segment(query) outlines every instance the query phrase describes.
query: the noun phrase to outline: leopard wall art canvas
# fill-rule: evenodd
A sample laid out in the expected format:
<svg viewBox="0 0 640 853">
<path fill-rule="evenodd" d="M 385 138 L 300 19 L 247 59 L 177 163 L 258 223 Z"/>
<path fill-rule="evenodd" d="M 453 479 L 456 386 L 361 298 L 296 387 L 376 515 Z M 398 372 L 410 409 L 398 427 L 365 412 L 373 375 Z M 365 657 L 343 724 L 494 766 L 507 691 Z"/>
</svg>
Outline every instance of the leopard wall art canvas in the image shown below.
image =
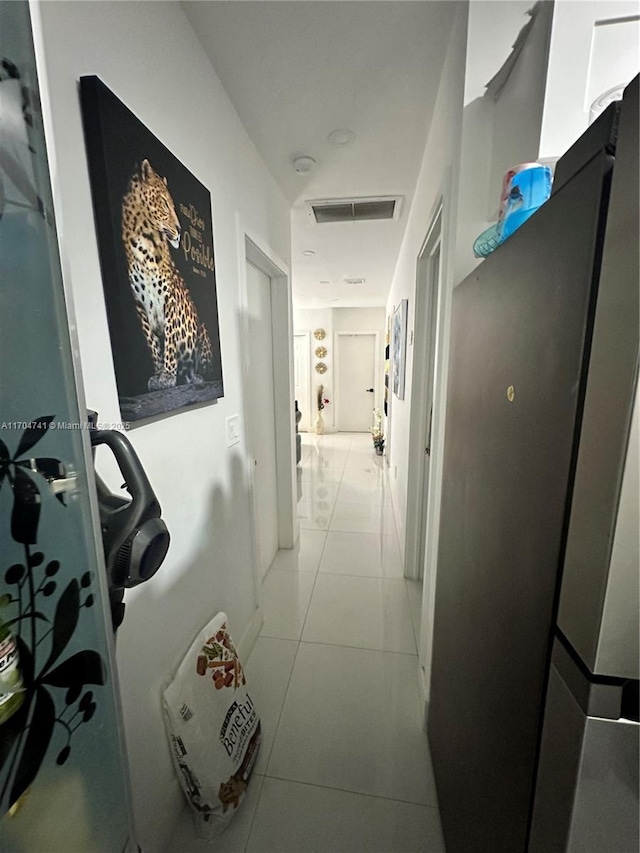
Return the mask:
<svg viewBox="0 0 640 853">
<path fill-rule="evenodd" d="M 224 396 L 217 305 L 216 274 L 210 193 L 195 177 L 96 76 L 80 78 L 80 93 L 106 308 L 122 421 L 139 421 Z"/>
</svg>

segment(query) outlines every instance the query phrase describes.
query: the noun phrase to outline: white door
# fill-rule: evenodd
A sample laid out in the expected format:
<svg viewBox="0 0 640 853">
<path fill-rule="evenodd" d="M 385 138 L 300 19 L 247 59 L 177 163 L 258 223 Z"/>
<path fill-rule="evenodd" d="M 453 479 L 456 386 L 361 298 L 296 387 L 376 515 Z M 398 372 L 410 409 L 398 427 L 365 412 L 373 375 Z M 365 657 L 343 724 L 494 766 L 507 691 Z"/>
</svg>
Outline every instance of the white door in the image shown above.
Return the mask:
<svg viewBox="0 0 640 853">
<path fill-rule="evenodd" d="M 278 550 L 278 509 L 276 460 L 273 357 L 271 287 L 271 278 L 247 260 L 247 288 L 249 371 L 247 418 L 247 436 L 249 453 L 253 468 L 253 506 L 257 552 L 257 561 L 261 579 L 266 574 Z"/>
<path fill-rule="evenodd" d="M 294 368 L 295 398 L 302 416 L 298 427 L 299 431 L 309 431 L 311 420 L 310 381 L 310 371 L 309 334 L 304 334 L 294 335 Z"/>
<path fill-rule="evenodd" d="M 337 362 L 337 389 L 338 397 L 337 404 L 338 430 L 348 432 L 367 432 L 372 425 L 375 402 L 376 367 L 377 363 L 376 354 L 376 335 L 371 333 L 357 333 L 351 334 L 339 333 L 337 337 L 338 345 Z"/>
</svg>

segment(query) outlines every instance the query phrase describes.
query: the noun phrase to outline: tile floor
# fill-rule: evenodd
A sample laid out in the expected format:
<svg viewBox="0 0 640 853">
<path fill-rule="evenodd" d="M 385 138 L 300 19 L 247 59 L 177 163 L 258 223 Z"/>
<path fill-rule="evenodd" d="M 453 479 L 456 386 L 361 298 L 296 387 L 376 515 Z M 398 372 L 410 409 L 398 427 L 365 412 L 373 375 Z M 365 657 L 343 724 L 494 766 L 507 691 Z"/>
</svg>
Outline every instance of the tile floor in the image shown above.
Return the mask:
<svg viewBox="0 0 640 853">
<path fill-rule="evenodd" d="M 303 435 L 303 457 L 298 469 L 300 542 L 294 551 L 279 551 L 263 584 L 264 626 L 246 667 L 251 693 L 262 717 L 263 743 L 246 802 L 228 830 L 213 844 L 193 840 L 187 811 L 168 850 L 172 853 L 407 853 L 444 853 L 434 782 L 419 697 L 416 633 L 422 602 L 419 584 L 404 580 L 385 467 L 381 458 L 375 456 L 369 434 Z"/>
</svg>

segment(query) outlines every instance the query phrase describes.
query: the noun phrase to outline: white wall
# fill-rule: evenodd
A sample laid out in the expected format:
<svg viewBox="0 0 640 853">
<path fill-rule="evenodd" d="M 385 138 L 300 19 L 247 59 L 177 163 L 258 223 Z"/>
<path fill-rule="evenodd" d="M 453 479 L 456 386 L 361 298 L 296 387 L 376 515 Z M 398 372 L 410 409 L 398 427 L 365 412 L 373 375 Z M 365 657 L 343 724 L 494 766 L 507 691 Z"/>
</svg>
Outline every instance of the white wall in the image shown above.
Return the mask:
<svg viewBox="0 0 640 853">
<path fill-rule="evenodd" d="M 294 334 L 310 332 L 311 349 L 310 364 L 310 382 L 312 399 L 315 404 L 317 386 L 322 383 L 324 390 L 324 396 L 331 400 L 332 404 L 326 406 L 322 413 L 326 432 L 335 431 L 335 359 L 337 343 L 337 331 L 360 332 L 378 332 L 378 339 L 380 343 L 379 366 L 377 381 L 378 399 L 376 405 L 382 406 L 384 382 L 384 365 L 385 311 L 384 307 L 302 309 L 294 306 L 293 315 Z M 315 356 L 315 349 L 322 344 L 327 350 L 327 356 L 321 360 L 327 365 L 327 372 L 321 375 L 316 372 L 314 368 L 319 359 Z M 326 333 L 325 340 L 317 341 L 313 336 L 313 331 L 322 327 Z M 314 408 L 310 421 L 312 428 L 315 415 Z"/>
<path fill-rule="evenodd" d="M 640 71 L 640 25 L 637 18 L 640 14 L 640 2 L 636 0 L 555 0 L 539 157 L 559 157 L 576 141 L 589 124 L 589 108 L 594 99 L 605 90 L 622 83 L 627 83 Z"/>
<path fill-rule="evenodd" d="M 333 325 L 334 331 L 352 331 L 356 332 L 373 331 L 381 332 L 384 328 L 385 324 L 385 307 L 356 308 L 341 308 L 333 309 Z"/>
<path fill-rule="evenodd" d="M 529 20 L 527 13 L 532 7 L 532 0 L 471 0 L 469 5 L 467 49 L 465 78 L 464 101 L 465 106 L 474 100 L 483 97 L 486 85 L 498 71 L 509 54 L 523 25 Z"/>
<path fill-rule="evenodd" d="M 536 4 L 534 21 L 517 61 L 498 99 L 484 94 L 484 86 L 508 57 L 521 29 L 530 19 L 531 3 L 527 0 L 473 0 L 469 12 L 461 168 L 461 203 L 457 226 L 456 281 L 460 281 L 479 262 L 473 258 L 472 245 L 475 237 L 497 219 L 502 178 L 506 170 L 519 163 L 536 160 L 554 160 L 561 156 L 589 125 L 589 106 L 596 96 L 612 86 L 632 79 L 640 67 L 640 2 L 633 0 L 545 0 Z"/>
<path fill-rule="evenodd" d="M 490 225 L 491 208 L 497 211 L 497 192 L 490 204 L 493 170 L 492 159 L 495 107 L 493 99 L 485 95 L 486 85 L 499 70 L 510 53 L 520 31 L 528 19 L 526 15 L 531 6 L 529 0 L 486 0 L 479 2 L 472 1 L 469 5 L 466 54 L 464 104 L 460 161 L 460 184 L 463 198 L 456 225 L 457 246 L 455 259 L 454 280 L 457 284 L 479 261 L 473 257 L 472 246 L 475 238 Z"/>
<path fill-rule="evenodd" d="M 442 119 L 440 98 L 429 139 L 418 191 L 393 284 L 389 305 L 395 305 L 403 296 L 409 298 L 411 330 L 415 263 L 438 192 L 448 165 L 453 202 L 445 219 L 445 279 L 441 321 L 437 338 L 437 380 L 431 453 L 431 470 L 420 655 L 428 700 L 444 439 L 449 324 L 450 292 L 480 261 L 472 256 L 473 239 L 497 218 L 502 174 L 511 166 L 524 161 L 560 156 L 588 125 L 588 94 L 604 84 L 605 71 L 612 74 L 610 63 L 596 60 L 611 51 L 612 36 L 602 29 L 603 24 L 627 28 L 620 43 L 637 64 L 638 54 L 628 22 L 612 21 L 618 15 L 638 14 L 638 3 L 561 1 L 539 3 L 534 23 L 499 98 L 481 95 L 480 82 L 495 60 L 501 65 L 522 26 L 527 22 L 526 7 L 520 1 L 496 3 L 471 0 L 467 22 L 466 61 L 459 59 L 465 48 L 463 34 L 456 50 L 456 33 L 449 52 L 458 59 L 450 78 L 444 76 L 440 88 L 450 86 L 449 96 L 458 97 L 460 72 L 464 77 L 464 105 L 459 122 L 455 115 Z M 406 511 L 403 500 L 406 490 L 407 453 L 412 372 L 409 365 L 407 377 L 409 391 L 404 401 L 392 400 L 392 493 L 402 542 Z M 452 148 L 459 147 L 448 158 L 434 143 L 443 127 L 454 131 Z M 603 76 L 596 82 L 596 65 Z M 634 75 L 626 64 L 629 79 Z"/>
<path fill-rule="evenodd" d="M 498 102 L 483 94 L 485 85 L 507 59 L 520 31 L 528 23 L 527 4 L 516 0 L 508 3 L 474 2 L 461 7 L 453 32 L 415 196 L 386 309 L 391 312 L 403 297 L 409 300 L 409 342 L 415 322 L 416 261 L 441 198 L 443 203 L 442 246 L 442 289 L 436 343 L 436 370 L 431 451 L 420 659 L 425 671 L 425 688 L 428 694 L 443 463 L 451 298 L 452 289 L 480 262 L 473 255 L 472 242 L 490 222 L 490 209 L 497 218 L 502 173 L 515 163 L 535 157 L 539 140 L 551 6 L 542 7 Z M 404 556 L 407 515 L 406 497 L 411 462 L 411 409 L 414 366 L 411 344 L 407 354 L 406 394 L 403 402 L 392 395 L 390 441 L 391 491 L 401 545 Z"/>
<path fill-rule="evenodd" d="M 497 219 L 503 176 L 509 168 L 520 163 L 535 161 L 538 156 L 544 100 L 553 3 L 541 1 L 532 10 L 533 18 L 526 14 L 521 23 L 529 25 L 524 42 L 506 82 L 495 103 L 493 123 L 489 214 L 493 222 Z"/>
<path fill-rule="evenodd" d="M 389 298 L 388 312 L 403 298 L 409 299 L 409 333 L 414 325 L 416 261 L 439 197 L 445 194 L 445 224 L 449 221 L 449 230 L 444 242 L 445 285 L 449 288 L 459 283 L 479 262 L 473 255 L 473 241 L 497 216 L 502 175 L 510 166 L 536 156 L 541 122 L 548 36 L 550 5 L 544 4 L 498 102 L 483 94 L 485 86 L 507 59 L 520 31 L 529 21 L 529 3 L 513 0 L 509 2 L 473 2 L 461 8 L 451 45 L 440 88 L 436 110 L 426 146 L 416 198 L 412 207 Z M 413 373 L 412 350 L 409 346 L 407 358 L 406 392 L 404 401 L 392 399 L 391 456 L 392 492 L 401 541 L 404 546 L 411 386 Z M 438 344 L 441 364 L 445 370 L 448 329 L 445 322 Z M 459 192 L 452 187 L 454 178 Z M 443 302 L 443 319 L 447 307 Z"/>
<path fill-rule="evenodd" d="M 436 344 L 436 376 L 427 517 L 422 620 L 419 652 L 424 674 L 425 696 L 429 698 L 434 613 L 437 584 L 437 564 L 445 439 L 451 297 L 451 290 L 481 262 L 473 256 L 473 242 L 480 232 L 497 219 L 503 173 L 514 164 L 535 158 L 539 142 L 549 35 L 551 3 L 541 5 L 497 101 L 487 94 L 465 104 L 460 121 L 458 159 L 453 171 L 452 192 L 457 195 L 451 211 L 449 233 L 443 235 L 446 268 L 440 320 Z M 495 72 L 508 58 L 507 44 L 513 45 L 520 31 L 529 21 L 525 6 L 518 0 L 509 3 L 474 2 L 470 4 L 467 26 L 464 77 L 465 93 L 473 92 L 479 68 L 486 71 L 489 55 L 496 64 Z M 507 52 L 500 56 L 498 48 Z"/>
<path fill-rule="evenodd" d="M 139 841 L 145 853 L 163 850 L 183 803 L 171 763 L 161 715 L 161 689 L 198 629 L 218 610 L 226 610 L 236 642 L 253 630 L 257 604 L 252 564 L 250 515 L 244 440 L 229 451 L 226 443 L 224 417 L 243 411 L 243 392 L 239 333 L 239 265 L 244 262 L 244 235 L 237 232 L 237 214 L 251 233 L 286 263 L 290 262 L 289 207 L 262 163 L 178 4 L 119 2 L 55 2 L 40 5 L 45 65 L 41 67 L 45 112 L 51 118 L 52 172 L 64 267 L 75 303 L 87 404 L 98 410 L 102 421 L 120 421 L 103 297 L 77 88 L 80 75 L 96 73 L 211 192 L 212 200 L 225 397 L 219 402 L 135 428 L 129 434 L 160 500 L 172 540 L 167 560 L 154 580 L 127 594 L 127 619 L 118 634 L 118 663 Z"/>
<path fill-rule="evenodd" d="M 334 358 L 333 335 L 333 313 L 331 308 L 316 309 L 303 309 L 297 308 L 294 303 L 293 314 L 293 322 L 294 334 L 310 333 L 309 379 L 310 397 L 311 410 L 309 416 L 310 431 L 313 431 L 316 409 L 317 389 L 319 385 L 323 385 L 323 397 L 334 400 Z M 322 415 L 326 432 L 331 432 L 335 430 L 334 417 L 334 406 L 330 405 L 323 410 Z M 317 373 L 313 367 L 321 360 L 315 355 L 315 349 L 320 346 L 326 347 L 327 354 L 321 361 L 327 366 L 327 371 L 322 375 Z M 323 329 L 326 334 L 324 339 L 319 341 L 314 338 L 313 333 L 317 329 Z M 299 401 L 299 407 L 306 405 Z"/>
<path fill-rule="evenodd" d="M 453 285 L 453 254 L 452 226 L 455 221 L 457 201 L 457 181 L 455 173 L 459 157 L 464 86 L 465 50 L 468 8 L 466 3 L 460 5 L 452 33 L 415 194 L 387 303 L 387 314 L 391 314 L 402 299 L 408 299 L 408 339 L 412 337 L 414 325 L 416 271 L 417 258 L 440 199 L 444 197 L 443 279 L 446 292 L 450 292 Z M 406 364 L 405 400 L 400 400 L 391 394 L 390 470 L 391 492 L 401 546 L 404 554 L 404 541 L 406 514 L 407 473 L 411 461 L 408 455 L 410 422 L 411 388 L 413 372 L 413 348 L 408 344 Z M 444 343 L 440 329 L 440 346 Z"/>
<path fill-rule="evenodd" d="M 480 234 L 497 220 L 503 176 L 508 169 L 519 163 L 535 160 L 538 156 L 544 97 L 550 24 L 553 4 L 548 2 L 538 4 L 534 20 L 511 72 L 497 100 L 484 92 L 484 87 L 508 59 L 520 32 L 532 20 L 528 14 L 532 4 L 520 0 L 496 1 L 470 3 L 465 78 L 465 95 L 460 162 L 460 194 L 456 232 L 454 280 L 457 285 L 481 261 L 473 256 L 473 243 Z"/>
</svg>

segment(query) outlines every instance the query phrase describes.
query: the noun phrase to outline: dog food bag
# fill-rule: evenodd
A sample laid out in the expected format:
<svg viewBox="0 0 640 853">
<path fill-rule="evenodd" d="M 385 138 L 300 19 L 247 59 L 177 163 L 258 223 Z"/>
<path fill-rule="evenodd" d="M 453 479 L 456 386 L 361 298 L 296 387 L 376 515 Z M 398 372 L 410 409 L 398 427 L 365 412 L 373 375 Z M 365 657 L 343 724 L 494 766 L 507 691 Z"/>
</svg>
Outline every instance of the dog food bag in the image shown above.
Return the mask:
<svg viewBox="0 0 640 853">
<path fill-rule="evenodd" d="M 226 614 L 218 613 L 202 630 L 188 651 L 169 686 L 163 692 L 164 714 L 171 750 L 182 787 L 193 810 L 197 833 L 202 838 L 213 839 L 226 827 L 246 794 L 248 782 L 257 759 L 261 738 L 261 725 L 254 703 L 247 689 L 245 676 L 228 631 Z"/>
</svg>

